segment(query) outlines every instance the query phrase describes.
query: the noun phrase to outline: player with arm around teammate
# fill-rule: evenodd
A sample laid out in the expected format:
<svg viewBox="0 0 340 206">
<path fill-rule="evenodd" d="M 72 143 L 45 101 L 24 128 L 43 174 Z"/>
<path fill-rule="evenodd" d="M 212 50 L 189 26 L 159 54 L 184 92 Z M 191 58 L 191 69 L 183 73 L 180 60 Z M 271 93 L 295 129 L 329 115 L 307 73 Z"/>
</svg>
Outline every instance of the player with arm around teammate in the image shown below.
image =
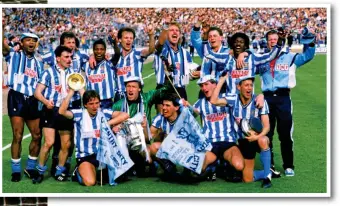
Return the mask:
<svg viewBox="0 0 340 206">
<path fill-rule="evenodd" d="M 237 84 L 237 89 L 240 91 L 239 94 L 229 94 L 222 98 L 218 97 L 221 88 L 225 80 L 226 76 L 221 77 L 217 86 L 213 93 L 211 100 L 213 104 L 220 106 L 230 105 L 232 109 L 233 118 L 235 118 L 235 130 L 237 131 L 239 147 L 244 158 L 243 181 L 246 182 L 253 182 L 261 179 L 263 180 L 262 187 L 267 188 L 271 187 L 271 176 L 270 165 L 271 159 L 269 145 L 269 140 L 266 135 L 270 129 L 268 115 L 269 111 L 267 103 L 264 101 L 264 107 L 260 109 L 257 108 L 255 100 L 256 96 L 253 92 L 254 77 L 250 76 L 240 78 Z M 256 152 L 260 152 L 260 159 L 263 166 L 263 170 L 254 170 Z M 242 128 L 244 122 L 241 121 L 249 121 L 253 128 L 246 133 Z M 257 123 L 255 118 L 259 118 Z M 256 123 L 261 125 L 255 125 Z"/>
<path fill-rule="evenodd" d="M 212 143 L 213 148 L 212 151 L 216 156 L 220 160 L 222 160 L 222 162 L 227 161 L 228 167 L 222 169 L 226 170 L 226 174 L 222 174 L 226 180 L 235 182 L 240 181 L 241 172 L 244 167 L 244 163 L 242 155 L 237 145 L 237 138 L 236 133 L 233 127 L 234 122 L 234 118 L 232 118 L 232 111 L 230 107 L 226 106 L 217 106 L 212 103 L 211 98 L 214 91 L 217 85 L 216 78 L 210 74 L 200 78 L 200 80 L 196 82 L 200 86 L 200 90 L 205 96 L 196 101 L 196 102 L 193 106 L 193 111 L 201 116 L 202 120 L 203 128 L 203 132 L 205 136 L 209 138 Z M 213 182 L 216 178 L 216 175 L 212 174 L 211 179 Z M 226 94 L 220 94 L 222 98 Z M 217 161 L 215 165 L 217 166 Z"/>
</svg>

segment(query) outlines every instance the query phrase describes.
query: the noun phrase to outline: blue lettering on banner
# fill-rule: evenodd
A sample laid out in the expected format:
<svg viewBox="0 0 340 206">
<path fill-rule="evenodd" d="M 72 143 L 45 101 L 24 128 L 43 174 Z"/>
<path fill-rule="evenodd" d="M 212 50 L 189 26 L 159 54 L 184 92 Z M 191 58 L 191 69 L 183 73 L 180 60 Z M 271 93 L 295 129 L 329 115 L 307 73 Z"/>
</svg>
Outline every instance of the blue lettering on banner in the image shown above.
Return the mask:
<svg viewBox="0 0 340 206">
<path fill-rule="evenodd" d="M 122 155 L 120 151 L 118 151 L 117 154 L 120 158 L 122 163 L 122 165 L 124 165 L 128 163 L 124 156 Z"/>
<path fill-rule="evenodd" d="M 194 171 L 196 171 L 197 168 L 199 164 L 199 160 L 200 160 L 199 156 L 195 155 L 194 155 L 190 157 L 189 156 L 189 161 L 192 160 L 190 165 L 190 169 Z"/>
<path fill-rule="evenodd" d="M 113 159 L 113 161 L 115 165 L 115 167 L 119 167 L 119 163 L 118 160 L 113 156 L 115 155 L 111 155 L 110 157 L 112 161 Z"/>
<path fill-rule="evenodd" d="M 108 137 L 109 142 L 111 143 L 112 147 L 117 147 L 117 145 L 116 141 L 115 141 L 113 136 L 112 135 L 111 131 L 106 127 L 102 128 L 106 131 L 104 131 Z"/>
<path fill-rule="evenodd" d="M 198 152 L 203 152 L 210 144 L 209 140 L 207 138 L 206 141 L 203 142 L 197 149 Z"/>
</svg>

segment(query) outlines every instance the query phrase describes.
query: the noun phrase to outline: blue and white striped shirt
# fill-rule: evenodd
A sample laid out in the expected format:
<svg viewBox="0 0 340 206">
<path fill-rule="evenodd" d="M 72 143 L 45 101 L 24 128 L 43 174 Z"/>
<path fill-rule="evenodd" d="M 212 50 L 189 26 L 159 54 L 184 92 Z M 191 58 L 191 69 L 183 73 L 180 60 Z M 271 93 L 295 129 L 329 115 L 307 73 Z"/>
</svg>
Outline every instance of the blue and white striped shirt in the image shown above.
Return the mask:
<svg viewBox="0 0 340 206">
<path fill-rule="evenodd" d="M 70 111 L 72 112 L 74 116 L 73 118 L 75 131 L 74 129 L 74 140 L 76 148 L 75 151 L 75 157 L 78 158 L 89 156 L 89 155 L 98 153 L 97 152 L 98 146 L 98 138 L 100 138 L 100 119 L 98 113 L 95 117 L 91 117 L 93 130 L 94 128 L 95 137 L 91 138 L 85 138 L 81 136 L 83 127 L 82 129 L 83 110 L 85 109 L 74 109 Z M 111 120 L 113 111 L 109 109 L 103 109 L 102 111 L 106 119 L 107 120 Z"/>
<path fill-rule="evenodd" d="M 216 76 L 218 72 L 219 72 L 225 68 L 223 67 L 217 67 L 220 65 L 218 65 L 213 61 L 208 58 L 204 57 L 209 54 L 209 51 L 211 51 L 211 47 L 209 43 L 206 41 L 202 41 L 200 34 L 200 31 L 196 31 L 192 30 L 191 33 L 191 41 L 194 47 L 202 60 L 201 70 L 200 75 L 202 77 L 206 75 L 211 75 Z M 217 53 L 227 53 L 229 52 L 229 48 L 221 45 Z"/>
<path fill-rule="evenodd" d="M 201 31 L 196 31 L 192 29 L 190 39 L 192 44 L 196 50 L 200 58 L 203 59 L 205 55 L 207 55 L 209 54 L 209 50 L 211 50 L 211 48 L 208 42 L 209 41 L 202 41 L 201 35 Z"/>
<path fill-rule="evenodd" d="M 248 120 L 253 117 L 260 118 L 261 120 L 261 115 L 264 115 L 269 114 L 269 109 L 268 105 L 266 101 L 264 101 L 264 105 L 263 108 L 259 109 L 256 107 L 256 103 L 255 98 L 256 100 L 256 95 L 253 95 L 251 100 L 247 105 L 243 105 L 241 101 L 240 96 L 239 94 L 227 94 L 229 95 L 224 98 L 227 100 L 228 105 L 230 105 L 232 109 L 232 112 L 234 119 L 235 117 L 234 128 L 236 132 L 237 130 L 237 134 L 238 138 L 244 138 L 244 134 L 243 134 L 241 129 L 239 126 L 241 119 L 248 119 Z"/>
<path fill-rule="evenodd" d="M 142 85 L 143 85 L 142 74 L 143 64 L 144 60 L 148 57 L 145 57 L 141 56 L 141 51 L 137 51 L 135 48 L 131 48 L 133 49 L 125 56 L 121 55 L 116 67 L 116 90 L 121 93 L 126 91 L 125 90 L 125 86 L 124 82 L 127 78 L 131 76 L 135 76 L 140 77 Z"/>
<path fill-rule="evenodd" d="M 244 59 L 245 65 L 245 67 L 241 69 L 236 69 L 236 62 L 235 58 L 230 55 L 228 54 L 230 53 L 216 53 L 210 50 L 210 54 L 205 57 L 210 59 L 218 64 L 224 65 L 224 68 L 229 71 L 229 76 L 227 80 L 227 93 L 238 93 L 237 87 L 236 83 L 239 78 L 246 76 L 254 76 L 258 73 L 257 66 L 258 66 L 265 63 L 270 61 L 276 58 L 281 50 L 281 47 L 275 46 L 269 53 L 261 54 L 252 53 L 247 57 Z M 219 75 L 216 76 L 219 77 Z"/>
<path fill-rule="evenodd" d="M 97 66 L 93 69 L 89 68 L 89 63 L 86 63 L 85 67 L 85 71 L 87 80 L 87 85 L 86 89 L 89 90 L 94 90 L 98 92 L 101 100 L 107 99 L 114 98 L 115 92 L 115 74 L 114 67 L 112 63 L 106 60 L 104 60 L 97 64 Z"/>
<path fill-rule="evenodd" d="M 200 98 L 193 106 L 199 113 L 202 119 L 203 128 L 203 132 L 206 137 L 213 142 L 220 142 L 224 141 L 229 142 L 236 142 L 236 136 L 235 131 L 233 126 L 234 124 L 234 119 L 231 114 L 232 114 L 232 109 L 228 106 L 224 106 L 222 107 L 213 105 L 205 98 Z M 220 97 L 221 98 L 225 96 L 225 94 L 221 94 Z"/>
<path fill-rule="evenodd" d="M 8 80 L 7 84 L 10 88 L 27 96 L 33 96 L 35 91 L 38 80 L 41 75 L 43 71 L 43 66 L 42 62 L 38 61 L 35 56 L 28 58 L 23 51 L 16 52 L 11 48 L 10 52 L 5 58 L 7 63 L 8 69 Z"/>
<path fill-rule="evenodd" d="M 171 72 L 171 76 L 173 77 L 174 86 L 177 87 L 184 87 L 188 84 L 189 84 L 190 77 L 189 64 L 192 63 L 192 59 L 189 52 L 182 47 L 178 45 L 178 51 L 175 52 L 170 46 L 168 41 L 166 41 L 160 54 L 156 53 L 154 63 L 154 67 L 156 76 L 157 84 L 164 84 L 165 80 L 165 75 L 164 68 L 165 66 L 162 61 L 161 56 L 163 56 L 168 60 L 169 64 L 174 66 L 173 72 Z"/>
<path fill-rule="evenodd" d="M 289 52 L 288 47 L 286 51 L 281 52 L 279 56 L 275 59 L 259 66 L 259 70 L 261 78 L 261 85 L 262 91 L 275 91 L 281 88 L 294 88 L 296 85 L 296 69 L 305 64 L 314 58 L 315 52 L 315 47 L 309 47 L 308 45 L 304 45 L 304 52 L 300 54 Z"/>
<path fill-rule="evenodd" d="M 174 126 L 176 121 L 174 121 L 171 125 L 169 122 L 163 115 L 159 114 L 152 120 L 152 126 L 153 126 L 158 129 L 160 129 L 167 135 L 172 131 L 173 127 Z"/>
<path fill-rule="evenodd" d="M 82 69 L 84 72 L 84 67 L 86 63 L 89 59 L 89 56 L 86 54 L 78 50 L 74 52 L 74 53 L 72 56 L 72 63 L 70 68 L 73 70 L 75 71 L 73 72 L 80 73 Z M 57 64 L 56 59 L 56 57 L 54 51 L 52 52 L 46 53 L 46 54 L 42 56 L 43 62 L 47 64 L 52 67 L 56 65 Z"/>
<path fill-rule="evenodd" d="M 61 69 L 56 66 L 52 67 L 50 67 L 43 72 L 39 80 L 39 84 L 40 83 L 46 86 L 46 87 L 43 92 L 43 96 L 48 100 L 53 100 L 54 106 L 56 107 L 60 107 L 63 98 L 62 97 L 62 90 L 61 75 L 60 70 Z M 65 70 L 65 79 L 66 81 L 67 76 L 75 72 L 69 68 Z M 70 103 L 80 98 L 79 92 L 75 92 L 75 93 L 70 102 Z M 65 81 L 65 84 L 68 91 L 68 87 L 67 85 Z"/>
</svg>

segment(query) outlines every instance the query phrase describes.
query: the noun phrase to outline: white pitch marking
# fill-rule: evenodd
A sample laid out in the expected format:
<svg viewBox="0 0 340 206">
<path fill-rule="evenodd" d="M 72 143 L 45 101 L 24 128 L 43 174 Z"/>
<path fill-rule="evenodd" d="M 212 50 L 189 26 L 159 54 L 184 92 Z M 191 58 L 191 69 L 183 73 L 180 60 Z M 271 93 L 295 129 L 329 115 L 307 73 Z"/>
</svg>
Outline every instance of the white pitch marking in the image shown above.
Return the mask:
<svg viewBox="0 0 340 206">
<path fill-rule="evenodd" d="M 2 148 L 2 152 L 3 151 L 11 147 L 11 144 L 10 144 L 6 145 L 6 146 Z M 142 79 L 146 79 L 149 78 L 155 74 L 156 73 L 152 73 L 147 76 Z M 26 139 L 32 135 L 30 134 L 28 134 L 24 136 L 23 139 L 23 140 Z"/>
</svg>

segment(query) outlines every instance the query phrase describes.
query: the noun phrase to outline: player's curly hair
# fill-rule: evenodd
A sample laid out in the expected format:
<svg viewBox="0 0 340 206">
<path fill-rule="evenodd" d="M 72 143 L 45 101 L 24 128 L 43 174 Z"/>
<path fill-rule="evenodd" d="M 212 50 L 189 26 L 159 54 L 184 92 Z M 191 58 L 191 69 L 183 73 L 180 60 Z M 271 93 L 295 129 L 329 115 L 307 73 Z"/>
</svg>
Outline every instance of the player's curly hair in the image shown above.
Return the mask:
<svg viewBox="0 0 340 206">
<path fill-rule="evenodd" d="M 93 44 L 93 50 L 94 50 L 96 45 L 103 45 L 105 50 L 106 48 L 106 44 L 104 40 L 103 39 L 100 39 L 96 40 Z"/>
<path fill-rule="evenodd" d="M 234 34 L 230 39 L 230 44 L 229 44 L 232 50 L 233 48 L 234 50 L 234 42 L 235 42 L 237 38 L 241 38 L 244 39 L 245 43 L 245 49 L 249 49 L 249 46 L 250 42 L 249 37 L 244 33 L 238 32 Z"/>
</svg>

